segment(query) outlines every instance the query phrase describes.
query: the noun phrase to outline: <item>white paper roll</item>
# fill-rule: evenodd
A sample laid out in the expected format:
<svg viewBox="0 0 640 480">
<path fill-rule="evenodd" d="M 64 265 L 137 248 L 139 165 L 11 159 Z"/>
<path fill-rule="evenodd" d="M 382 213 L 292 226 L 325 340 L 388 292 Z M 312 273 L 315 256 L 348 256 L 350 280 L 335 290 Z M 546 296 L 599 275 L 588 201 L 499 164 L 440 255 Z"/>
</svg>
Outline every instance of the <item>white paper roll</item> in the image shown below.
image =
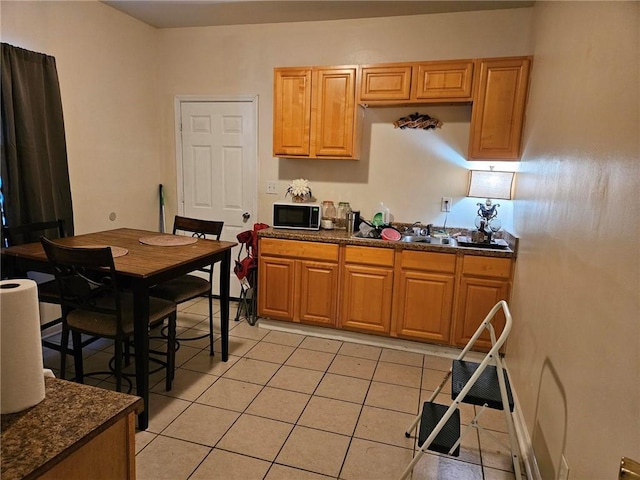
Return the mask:
<svg viewBox="0 0 640 480">
<path fill-rule="evenodd" d="M 34 281 L 25 279 L 0 281 L 0 335 L 1 339 L 0 362 L 0 402 L 2 414 L 18 412 L 37 404 L 45 398 L 45 393 L 37 285 Z"/>
</svg>

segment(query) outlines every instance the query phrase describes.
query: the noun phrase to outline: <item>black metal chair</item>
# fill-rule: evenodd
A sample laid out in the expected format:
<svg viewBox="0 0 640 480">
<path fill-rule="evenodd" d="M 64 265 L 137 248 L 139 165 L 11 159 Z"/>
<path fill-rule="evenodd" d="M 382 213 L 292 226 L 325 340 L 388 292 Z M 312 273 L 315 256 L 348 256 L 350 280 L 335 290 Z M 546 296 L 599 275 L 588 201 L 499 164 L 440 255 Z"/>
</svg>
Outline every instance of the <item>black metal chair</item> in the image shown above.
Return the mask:
<svg viewBox="0 0 640 480">
<path fill-rule="evenodd" d="M 113 339 L 115 343 L 115 351 L 113 372 L 116 377 L 116 387 L 119 392 L 122 388 L 124 346 L 134 334 L 133 295 L 119 290 L 111 247 L 66 247 L 42 237 L 41 241 L 48 258 L 51 263 L 59 290 L 62 310 L 62 345 L 67 345 L 70 330 L 72 335 L 75 370 L 75 380 L 82 384 L 84 380 L 81 334 Z M 149 324 L 168 318 L 169 322 L 166 361 L 166 391 L 171 389 L 175 366 L 176 303 L 154 298 L 149 298 Z M 61 353 L 60 375 L 64 380 L 66 367 L 66 348 Z"/>
<path fill-rule="evenodd" d="M 3 242 L 3 246 L 11 246 L 20 245 L 28 243 L 39 242 L 42 236 L 51 239 L 65 238 L 65 234 L 64 219 L 56 220 L 11 226 L 2 226 Z M 38 285 L 38 298 L 40 302 L 58 305 L 60 304 L 60 296 L 57 288 L 57 284 L 53 276 L 45 273 L 37 272 L 14 272 L 16 276 L 22 276 L 33 279 Z M 59 317 L 41 325 L 41 332 L 61 323 L 63 318 Z M 43 338 L 42 344 L 47 347 L 61 352 L 61 345 Z"/>
<path fill-rule="evenodd" d="M 208 274 L 208 279 L 189 274 L 157 285 L 150 289 L 150 296 L 170 301 L 179 304 L 201 296 L 207 296 L 209 305 L 209 333 L 191 337 L 177 337 L 177 341 L 191 341 L 209 337 L 210 349 L 210 355 L 214 355 L 213 316 L 213 276 L 214 264 L 199 270 Z M 173 233 L 182 232 L 191 233 L 193 237 L 204 238 L 208 235 L 219 241 L 224 224 L 222 221 L 213 221 L 196 219 L 179 216 L 175 216 L 174 220 Z"/>
</svg>

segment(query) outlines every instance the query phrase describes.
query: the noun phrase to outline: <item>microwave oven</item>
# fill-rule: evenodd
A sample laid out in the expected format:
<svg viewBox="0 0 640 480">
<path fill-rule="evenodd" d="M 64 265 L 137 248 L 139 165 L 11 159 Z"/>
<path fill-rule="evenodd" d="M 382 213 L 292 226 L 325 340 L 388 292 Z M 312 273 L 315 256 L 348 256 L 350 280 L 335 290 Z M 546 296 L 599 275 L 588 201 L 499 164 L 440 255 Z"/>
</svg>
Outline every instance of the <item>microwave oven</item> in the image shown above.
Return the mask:
<svg viewBox="0 0 640 480">
<path fill-rule="evenodd" d="M 319 230 L 321 219 L 321 205 L 314 203 L 303 203 L 275 202 L 273 205 L 273 221 L 272 226 L 275 228 L 297 229 L 306 230 Z"/>
</svg>

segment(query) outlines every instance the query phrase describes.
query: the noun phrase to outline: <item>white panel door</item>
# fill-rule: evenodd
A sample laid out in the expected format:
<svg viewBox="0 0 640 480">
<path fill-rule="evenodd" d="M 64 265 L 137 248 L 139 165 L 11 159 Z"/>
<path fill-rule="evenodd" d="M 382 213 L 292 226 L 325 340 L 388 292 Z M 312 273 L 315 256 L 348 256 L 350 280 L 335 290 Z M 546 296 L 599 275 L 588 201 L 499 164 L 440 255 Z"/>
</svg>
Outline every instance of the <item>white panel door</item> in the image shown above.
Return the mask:
<svg viewBox="0 0 640 480">
<path fill-rule="evenodd" d="M 221 220 L 225 223 L 221 240 L 237 242 L 236 234 L 252 228 L 255 216 L 257 197 L 256 185 L 257 155 L 256 101 L 180 101 L 181 140 L 182 164 L 178 172 L 182 182 L 182 205 L 177 210 L 187 217 L 209 220 Z M 239 282 L 232 270 L 239 246 L 232 251 L 231 280 L 231 296 L 239 297 Z"/>
</svg>

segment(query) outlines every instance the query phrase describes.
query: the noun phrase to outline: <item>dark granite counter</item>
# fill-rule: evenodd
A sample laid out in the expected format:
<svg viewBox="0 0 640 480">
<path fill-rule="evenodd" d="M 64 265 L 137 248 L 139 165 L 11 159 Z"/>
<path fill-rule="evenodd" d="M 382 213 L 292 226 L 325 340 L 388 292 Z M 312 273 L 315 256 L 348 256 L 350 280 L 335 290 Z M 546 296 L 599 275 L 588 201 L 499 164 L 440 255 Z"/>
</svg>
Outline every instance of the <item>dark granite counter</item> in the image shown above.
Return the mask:
<svg viewBox="0 0 640 480">
<path fill-rule="evenodd" d="M 492 257 L 515 258 L 517 254 L 518 238 L 506 232 L 500 231 L 495 237 L 504 239 L 510 247 L 503 249 L 495 249 L 459 246 L 455 238 L 465 230 L 453 228 L 446 230 L 453 240 L 451 245 L 432 244 L 421 242 L 410 243 L 398 241 L 390 241 L 379 239 L 366 239 L 354 237 L 343 230 L 321 230 L 317 231 L 270 228 L 259 230 L 258 237 L 341 244 L 400 249 L 449 253 L 460 253 Z"/>
<path fill-rule="evenodd" d="M 90 386 L 53 378 L 45 378 L 45 399 L 37 405 L 21 412 L 1 415 L 1 476 L 2 480 L 36 478 L 63 460 L 99 434 L 133 411 L 137 414 L 143 410 L 142 398 Z"/>
</svg>

